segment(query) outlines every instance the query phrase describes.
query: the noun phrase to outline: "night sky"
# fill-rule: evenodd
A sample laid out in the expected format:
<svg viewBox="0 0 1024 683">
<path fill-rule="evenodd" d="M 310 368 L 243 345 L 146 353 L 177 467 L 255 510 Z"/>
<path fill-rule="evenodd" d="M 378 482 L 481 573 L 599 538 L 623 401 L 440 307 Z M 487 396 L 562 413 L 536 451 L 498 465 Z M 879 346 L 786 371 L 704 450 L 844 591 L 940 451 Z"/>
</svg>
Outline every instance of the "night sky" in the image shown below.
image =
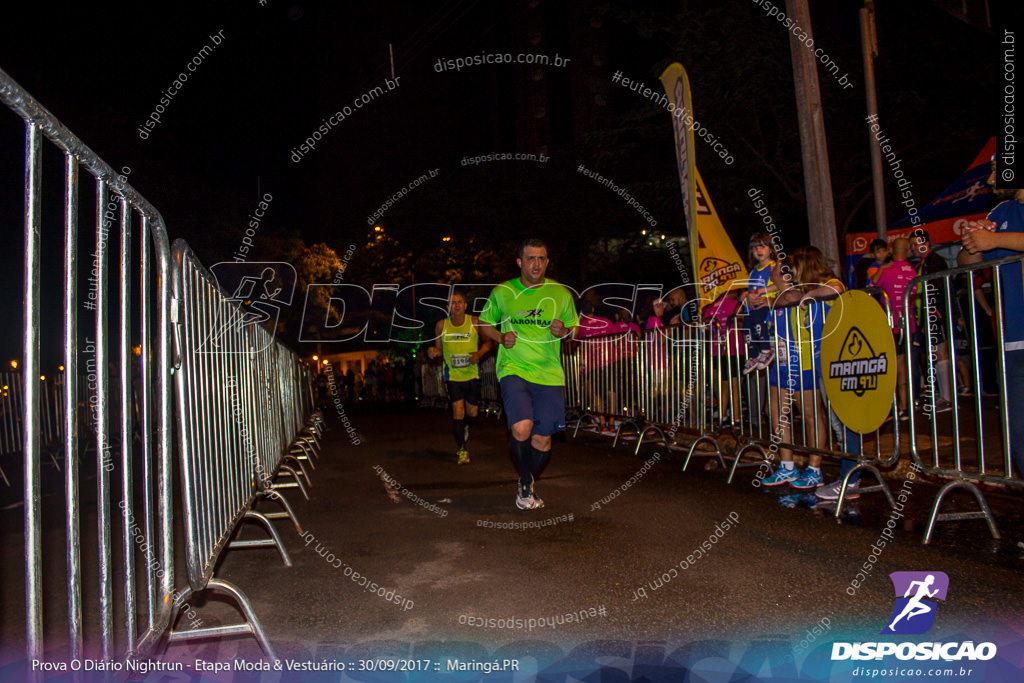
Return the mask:
<svg viewBox="0 0 1024 683">
<path fill-rule="evenodd" d="M 581 163 L 625 187 L 658 220 L 657 232 L 676 237 L 684 233 L 669 114 L 649 101 L 610 82 L 615 71 L 660 89 L 657 77 L 670 62 L 681 61 L 690 71 L 696 117 L 715 132 L 737 161 L 728 166 L 698 141 L 695 155 L 713 200 L 742 254 L 753 223 L 747 188 L 763 187 L 793 247 L 808 240 L 792 76 L 786 30 L 750 0 L 671 2 L 447 2 L 291 3 L 254 0 L 228 3 L 74 3 L 61 10 L 48 3 L 10 3 L 0 12 L 5 38 L 0 44 L 0 66 L 113 166 L 132 168 L 129 182 L 163 212 L 172 238 L 186 238 L 206 264 L 232 259 L 262 195 L 273 196 L 253 240 L 252 260 L 279 258 L 284 241 L 324 242 L 341 256 L 353 243 L 352 273 L 375 277 L 363 249 L 374 233 L 366 218 L 417 177 L 436 169 L 438 175 L 401 197 L 378 222 L 403 249 L 429 259 L 445 236 L 457 247 L 479 239 L 498 249 L 535 233 L 552 244 L 552 275 L 580 289 L 610 276 L 629 282 L 678 279 L 665 249 L 642 249 L 645 220 L 618 196 L 575 171 Z M 880 118 L 903 159 L 921 207 L 958 176 L 994 131 L 1003 56 L 995 37 L 1015 21 L 1006 11 L 1017 3 L 991 2 L 992 28 L 972 26 L 925 0 L 880 3 L 878 78 Z M 818 68 L 840 230 L 873 230 L 868 141 L 856 1 L 811 1 L 814 36 L 855 84 L 846 90 Z M 3 283 L 20 292 L 22 123 L 10 113 L 0 115 L 0 219 L 4 238 Z M 296 150 L 324 121 L 391 76 L 389 44 L 399 85 L 331 127 L 316 146 L 295 163 Z M 555 55 L 572 60 L 564 67 L 499 64 L 439 70 L 438 61 L 504 52 Z M 145 140 L 138 133 L 178 74 L 206 45 L 213 47 L 170 100 Z M 519 152 L 547 155 L 547 163 L 502 160 L 467 167 L 464 157 Z M 628 239 L 623 252 L 602 255 L 593 248 L 605 237 Z M 901 217 L 894 187 L 887 177 L 889 221 Z M 506 270 L 492 273 L 491 282 L 515 275 L 514 254 L 509 252 Z M 59 196 L 44 199 L 44 214 L 60 216 Z M 3 314 L 15 316 L 18 297 L 8 297 Z"/>
</svg>

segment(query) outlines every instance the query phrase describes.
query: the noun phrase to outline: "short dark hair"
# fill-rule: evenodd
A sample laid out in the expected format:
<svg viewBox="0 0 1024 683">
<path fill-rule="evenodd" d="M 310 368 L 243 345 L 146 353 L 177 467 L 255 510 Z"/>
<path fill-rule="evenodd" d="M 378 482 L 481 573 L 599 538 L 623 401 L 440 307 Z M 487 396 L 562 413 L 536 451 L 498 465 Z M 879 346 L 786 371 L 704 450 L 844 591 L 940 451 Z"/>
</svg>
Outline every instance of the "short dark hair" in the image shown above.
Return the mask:
<svg viewBox="0 0 1024 683">
<path fill-rule="evenodd" d="M 545 242 L 537 238 L 528 238 L 520 244 L 518 252 L 518 258 L 523 258 L 526 247 L 539 248 L 543 248 L 547 251 L 547 246 Z"/>
<path fill-rule="evenodd" d="M 869 251 L 873 252 L 877 249 L 881 248 L 888 249 L 888 243 L 884 240 L 880 238 L 876 238 L 870 243 L 870 247 Z"/>
<path fill-rule="evenodd" d="M 921 228 L 917 228 L 908 236 L 912 239 L 922 239 L 926 242 L 930 243 L 930 235 L 925 229 Z"/>
</svg>

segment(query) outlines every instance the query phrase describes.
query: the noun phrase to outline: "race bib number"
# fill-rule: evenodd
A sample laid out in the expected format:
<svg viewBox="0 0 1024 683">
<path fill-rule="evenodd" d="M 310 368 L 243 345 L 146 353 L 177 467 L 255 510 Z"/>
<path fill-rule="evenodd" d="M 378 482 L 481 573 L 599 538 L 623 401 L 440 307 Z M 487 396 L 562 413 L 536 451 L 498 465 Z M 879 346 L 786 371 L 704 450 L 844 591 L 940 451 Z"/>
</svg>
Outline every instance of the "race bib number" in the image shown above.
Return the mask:
<svg viewBox="0 0 1024 683">
<path fill-rule="evenodd" d="M 450 366 L 453 368 L 465 368 L 471 365 L 469 354 L 455 354 L 450 357 Z"/>
</svg>

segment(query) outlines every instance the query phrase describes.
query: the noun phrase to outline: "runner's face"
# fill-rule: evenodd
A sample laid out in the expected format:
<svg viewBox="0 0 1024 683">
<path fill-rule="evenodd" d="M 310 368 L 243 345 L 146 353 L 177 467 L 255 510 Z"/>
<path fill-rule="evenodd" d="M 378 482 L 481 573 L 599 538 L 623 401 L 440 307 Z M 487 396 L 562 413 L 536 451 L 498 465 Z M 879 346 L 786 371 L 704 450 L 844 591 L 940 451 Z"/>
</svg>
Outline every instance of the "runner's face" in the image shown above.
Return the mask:
<svg viewBox="0 0 1024 683">
<path fill-rule="evenodd" d="M 464 315 L 466 308 L 466 300 L 461 296 L 453 296 L 450 301 L 449 311 L 452 316 Z"/>
<path fill-rule="evenodd" d="M 524 250 L 522 258 L 517 259 L 517 263 L 521 269 L 521 281 L 529 286 L 540 284 L 543 282 L 548 264 L 548 257 L 546 248 L 542 247 L 534 247 L 526 246 Z"/>
</svg>

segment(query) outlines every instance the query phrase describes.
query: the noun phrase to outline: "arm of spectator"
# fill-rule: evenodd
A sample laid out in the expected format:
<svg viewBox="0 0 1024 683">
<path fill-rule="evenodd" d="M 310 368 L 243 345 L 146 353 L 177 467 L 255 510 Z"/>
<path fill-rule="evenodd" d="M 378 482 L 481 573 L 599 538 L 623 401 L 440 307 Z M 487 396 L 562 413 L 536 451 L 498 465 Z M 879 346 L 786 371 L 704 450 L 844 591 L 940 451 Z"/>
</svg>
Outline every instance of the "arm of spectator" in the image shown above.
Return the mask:
<svg viewBox="0 0 1024 683">
<path fill-rule="evenodd" d="M 809 291 L 804 293 L 800 301 L 800 306 L 803 307 L 808 303 L 823 298 L 843 293 L 846 289 L 845 285 L 840 281 L 836 280 L 830 280 L 829 282 Z"/>
<path fill-rule="evenodd" d="M 972 276 L 972 284 L 975 301 L 977 306 L 981 308 L 989 317 L 992 317 L 993 311 L 989 304 L 983 288 L 983 282 L 981 278 L 976 276 Z"/>
<path fill-rule="evenodd" d="M 1024 233 L 1016 232 L 1007 232 L 999 233 L 990 231 L 986 229 L 977 229 L 963 234 L 962 243 L 969 253 L 975 254 L 1001 248 L 1020 252 L 1024 251 Z"/>
<path fill-rule="evenodd" d="M 963 266 L 975 264 L 983 262 L 984 258 L 981 252 L 971 253 L 964 245 L 961 249 L 957 256 L 957 262 L 958 266 Z"/>
<path fill-rule="evenodd" d="M 870 276 L 870 280 L 872 284 L 877 284 L 881 277 L 882 273 L 894 263 L 894 261 L 888 261 L 882 264 L 876 269 L 872 272 Z"/>
<path fill-rule="evenodd" d="M 989 304 L 983 290 L 980 287 L 975 289 L 976 302 L 979 307 L 991 318 L 994 314 L 993 310 Z"/>
<path fill-rule="evenodd" d="M 746 305 L 753 310 L 756 310 L 769 305 L 764 295 L 771 291 L 768 287 L 759 287 L 752 290 L 748 290 L 746 298 Z"/>
<path fill-rule="evenodd" d="M 784 306 L 801 300 L 803 294 L 796 288 L 788 290 L 777 297 L 776 304 L 780 306 Z"/>
</svg>

